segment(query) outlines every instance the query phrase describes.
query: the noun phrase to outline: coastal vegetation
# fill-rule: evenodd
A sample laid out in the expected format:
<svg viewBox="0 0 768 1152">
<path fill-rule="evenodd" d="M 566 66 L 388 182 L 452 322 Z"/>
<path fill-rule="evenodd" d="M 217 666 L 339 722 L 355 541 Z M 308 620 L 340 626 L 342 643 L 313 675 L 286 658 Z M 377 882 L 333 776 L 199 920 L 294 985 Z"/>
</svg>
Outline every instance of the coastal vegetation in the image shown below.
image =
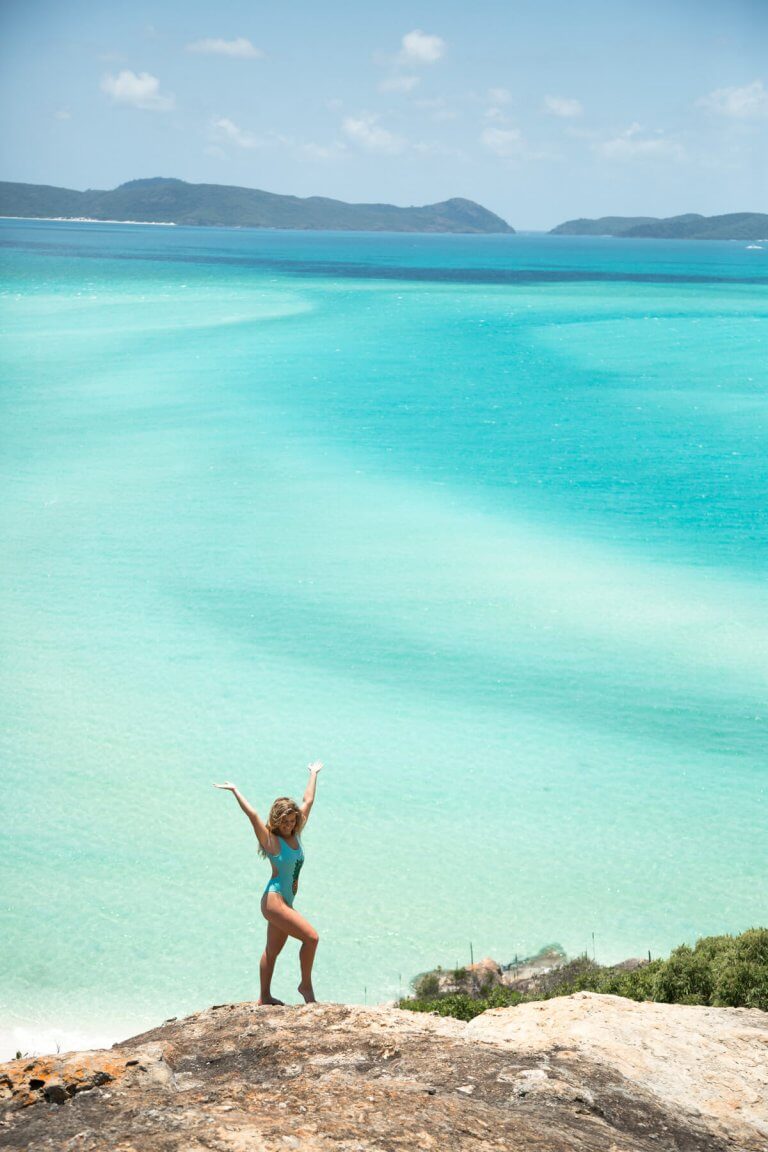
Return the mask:
<svg viewBox="0 0 768 1152">
<path fill-rule="evenodd" d="M 741 212 L 707 217 L 697 214 L 686 214 L 668 218 L 611 216 L 597 219 L 577 219 L 568 221 L 551 230 L 552 235 L 607 236 L 621 236 L 627 238 L 638 238 L 712 240 L 758 240 L 768 238 L 768 214 Z"/>
<path fill-rule="evenodd" d="M 354 204 L 318 196 L 303 198 L 236 186 L 190 183 L 169 177 L 131 180 L 114 189 L 81 191 L 53 186 L 0 181 L 0 216 L 31 218 L 308 230 L 513 234 L 515 229 L 500 217 L 472 200 L 453 198 L 431 205 L 402 207 L 384 203 Z M 707 217 L 693 213 L 666 218 L 614 216 L 568 220 L 551 230 L 552 235 L 591 236 L 618 236 L 629 238 L 760 241 L 768 239 L 768 214 L 743 212 Z"/>
<path fill-rule="evenodd" d="M 438 233 L 511 233 L 515 230 L 501 218 L 471 200 L 456 198 L 425 206 L 399 207 L 388 204 L 353 204 L 322 197 L 301 198 L 242 187 L 211 184 L 192 184 L 176 179 L 155 178 L 130 181 L 111 191 L 90 190 L 80 191 L 50 186 L 0 182 L 0 216 L 57 219 L 74 219 L 190 225 L 312 230 L 419 232 Z"/>
<path fill-rule="evenodd" d="M 725 935 L 700 938 L 693 947 L 682 945 L 674 949 L 669 958 L 604 967 L 584 955 L 540 973 L 532 980 L 515 979 L 514 970 L 498 979 L 488 970 L 479 985 L 468 968 L 445 971 L 438 969 L 422 974 L 413 981 L 414 996 L 398 1001 L 401 1008 L 469 1020 L 490 1008 L 514 1006 L 524 1002 L 545 1000 L 584 991 L 616 995 L 636 1000 L 678 1004 L 756 1008 L 768 1011 L 768 928 L 753 928 L 737 936 Z"/>
</svg>

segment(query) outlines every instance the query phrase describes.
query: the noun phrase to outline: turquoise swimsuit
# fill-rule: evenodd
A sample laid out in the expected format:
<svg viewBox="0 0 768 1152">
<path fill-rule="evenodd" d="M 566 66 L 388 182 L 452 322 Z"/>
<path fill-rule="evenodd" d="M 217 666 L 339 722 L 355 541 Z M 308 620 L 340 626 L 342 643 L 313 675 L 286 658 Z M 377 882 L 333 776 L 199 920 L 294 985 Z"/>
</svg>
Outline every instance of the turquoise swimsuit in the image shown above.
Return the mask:
<svg viewBox="0 0 768 1152">
<path fill-rule="evenodd" d="M 264 891 L 264 895 L 270 892 L 276 892 L 281 895 L 287 904 L 292 907 L 294 896 L 294 885 L 298 883 L 299 874 L 304 861 L 304 855 L 300 840 L 297 835 L 298 849 L 294 849 L 282 838 L 277 836 L 280 847 L 279 853 L 268 857 L 277 869 L 277 874 L 270 879 Z"/>
</svg>

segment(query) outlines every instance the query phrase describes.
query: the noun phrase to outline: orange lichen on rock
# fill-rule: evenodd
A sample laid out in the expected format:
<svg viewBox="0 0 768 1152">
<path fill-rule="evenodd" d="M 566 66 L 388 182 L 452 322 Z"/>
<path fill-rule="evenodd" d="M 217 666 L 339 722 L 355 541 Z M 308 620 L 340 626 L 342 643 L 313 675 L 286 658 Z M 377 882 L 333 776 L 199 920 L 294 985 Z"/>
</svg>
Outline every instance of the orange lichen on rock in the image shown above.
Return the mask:
<svg viewBox="0 0 768 1152">
<path fill-rule="evenodd" d="M 122 1077 L 135 1062 L 123 1055 L 116 1055 L 109 1050 L 32 1058 L 22 1058 L 4 1064 L 0 1073 L 0 1098 L 6 1106 L 23 1108 L 45 1099 L 52 1103 L 63 1103 L 76 1094 L 108 1083 Z"/>
</svg>

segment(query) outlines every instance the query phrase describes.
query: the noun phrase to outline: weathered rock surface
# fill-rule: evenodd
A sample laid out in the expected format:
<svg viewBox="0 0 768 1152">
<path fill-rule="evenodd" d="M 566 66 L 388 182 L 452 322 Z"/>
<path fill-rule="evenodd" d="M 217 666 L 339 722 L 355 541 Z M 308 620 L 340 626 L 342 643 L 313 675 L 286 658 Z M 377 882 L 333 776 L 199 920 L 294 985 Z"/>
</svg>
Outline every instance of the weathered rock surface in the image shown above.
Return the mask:
<svg viewBox="0 0 768 1152">
<path fill-rule="evenodd" d="M 687 1114 L 724 1138 L 730 1137 L 741 1147 L 768 1150 L 768 1014 L 757 1010 L 646 1003 L 585 992 L 571 996 L 519 1005 L 516 1009 L 493 1009 L 466 1024 L 466 1036 L 507 1047 L 518 1056 L 550 1053 L 557 1048 L 559 1058 L 579 1064 L 585 1061 L 620 1074 L 638 1088 L 651 1093 L 681 1115 Z"/>
<path fill-rule="evenodd" d="M 0 1067 L 0 1147 L 31 1150 L 161 1152 L 283 1152 L 433 1150 L 441 1152 L 727 1152 L 764 1152 L 768 1147 L 768 1014 L 755 1011 L 642 1004 L 583 992 L 572 997 L 488 1012 L 468 1023 L 387 1008 L 369 1009 L 332 1004 L 290 1008 L 237 1004 L 208 1009 L 101 1051 L 14 1061 Z"/>
</svg>

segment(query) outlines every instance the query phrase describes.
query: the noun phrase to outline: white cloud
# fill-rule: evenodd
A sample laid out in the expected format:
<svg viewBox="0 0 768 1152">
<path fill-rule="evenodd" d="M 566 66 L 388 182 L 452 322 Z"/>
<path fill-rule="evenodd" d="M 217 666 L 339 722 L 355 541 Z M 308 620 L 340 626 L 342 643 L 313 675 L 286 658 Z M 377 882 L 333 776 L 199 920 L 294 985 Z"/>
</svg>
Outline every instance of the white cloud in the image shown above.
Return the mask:
<svg viewBox="0 0 768 1152">
<path fill-rule="evenodd" d="M 213 118 L 212 125 L 215 135 L 218 139 L 229 141 L 241 148 L 250 149 L 262 146 L 262 141 L 250 133 L 243 130 L 227 117 Z"/>
<path fill-rule="evenodd" d="M 266 143 L 281 147 L 291 154 L 297 160 L 304 162 L 319 162 L 326 163 L 337 159 L 347 153 L 348 147 L 346 143 L 337 140 L 326 143 L 319 143 L 315 141 L 308 141 L 274 132 L 270 132 Z"/>
<path fill-rule="evenodd" d="M 736 87 L 720 88 L 697 101 L 697 105 L 726 116 L 739 119 L 761 118 L 768 116 L 768 93 L 761 80 L 756 80 L 741 88 Z"/>
<path fill-rule="evenodd" d="M 223 55 L 229 57 L 243 59 L 262 59 L 265 55 L 264 51 L 254 46 L 250 40 L 244 37 L 240 37 L 229 41 L 219 38 L 205 38 L 186 45 L 186 50 L 190 52 L 205 54 Z"/>
<path fill-rule="evenodd" d="M 508 118 L 506 106 L 510 104 L 512 100 L 512 94 L 506 89 L 502 87 L 492 87 L 486 91 L 486 96 L 489 106 L 485 108 L 483 115 L 486 120 L 502 123 L 506 122 Z"/>
<path fill-rule="evenodd" d="M 480 139 L 482 144 L 490 151 L 501 158 L 509 158 L 520 155 L 524 148 L 523 134 L 517 129 L 510 128 L 504 129 L 496 127 L 488 127 L 483 130 Z"/>
<path fill-rule="evenodd" d="M 614 139 L 597 144 L 594 148 L 605 158 L 613 160 L 628 161 L 657 158 L 679 160 L 684 158 L 684 150 L 679 143 L 667 137 L 660 130 L 651 135 L 643 134 L 642 126 L 636 122 Z"/>
<path fill-rule="evenodd" d="M 162 95 L 159 90 L 160 82 L 157 78 L 146 72 L 138 74 L 126 69 L 116 75 L 108 74 L 102 78 L 100 89 L 112 97 L 113 101 L 146 110 L 167 111 L 174 107 L 175 99 L 173 95 Z"/>
<path fill-rule="evenodd" d="M 553 115 L 564 118 L 571 118 L 583 115 L 583 107 L 579 100 L 572 98 L 568 98 L 552 96 L 546 96 L 544 102 L 544 110 Z"/>
<path fill-rule="evenodd" d="M 416 28 L 402 37 L 402 45 L 401 56 L 405 61 L 420 63 L 434 63 L 443 56 L 445 49 L 445 42 L 440 36 L 427 34 Z"/>
<path fill-rule="evenodd" d="M 338 140 L 327 144 L 321 144 L 311 141 L 306 141 L 274 131 L 269 131 L 259 137 L 241 128 L 229 118 L 217 117 L 210 121 L 211 134 L 210 142 L 205 149 L 206 154 L 220 159 L 228 155 L 223 145 L 233 144 L 240 148 L 249 149 L 282 150 L 301 162 L 327 162 L 335 159 L 347 152 L 347 144 Z"/>
<path fill-rule="evenodd" d="M 380 92 L 394 92 L 406 94 L 414 90 L 420 84 L 420 77 L 409 75 L 396 75 L 382 81 L 379 85 Z"/>
<path fill-rule="evenodd" d="M 71 113 L 68 109 L 64 108 L 59 108 L 54 114 L 54 118 L 61 121 L 65 121 L 71 119 Z"/>
<path fill-rule="evenodd" d="M 407 141 L 378 125 L 374 116 L 364 116 L 359 118 L 348 117 L 343 121 L 342 128 L 345 135 L 353 142 L 371 152 L 394 155 L 403 151 L 407 146 Z"/>
</svg>

